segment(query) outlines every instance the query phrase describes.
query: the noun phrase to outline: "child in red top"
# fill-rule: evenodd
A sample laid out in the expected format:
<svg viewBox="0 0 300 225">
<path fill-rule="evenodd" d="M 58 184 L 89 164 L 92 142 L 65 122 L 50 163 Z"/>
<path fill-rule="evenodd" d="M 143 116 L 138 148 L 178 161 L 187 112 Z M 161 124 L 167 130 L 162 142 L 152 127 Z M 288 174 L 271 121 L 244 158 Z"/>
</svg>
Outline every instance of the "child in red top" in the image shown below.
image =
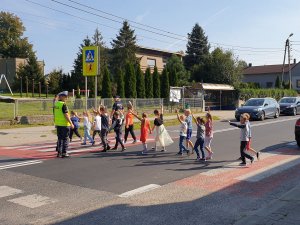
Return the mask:
<svg viewBox="0 0 300 225">
<path fill-rule="evenodd" d="M 136 137 L 134 131 L 134 125 L 133 121 L 134 115 L 132 114 L 133 110 L 133 106 L 132 105 L 130 101 L 127 107 L 128 111 L 125 118 L 125 127 L 124 144 L 125 144 L 127 140 L 129 132 L 130 132 L 131 135 L 133 139 L 133 143 L 136 143 Z"/>
<path fill-rule="evenodd" d="M 136 114 L 132 113 L 135 117 L 141 121 L 141 130 L 140 141 L 141 141 L 143 145 L 143 149 L 142 154 L 147 154 L 148 152 L 147 145 L 147 141 L 149 133 L 151 134 L 151 131 L 150 122 L 147 117 L 147 114 L 145 113 L 142 114 L 142 118 L 138 117 Z"/>
</svg>

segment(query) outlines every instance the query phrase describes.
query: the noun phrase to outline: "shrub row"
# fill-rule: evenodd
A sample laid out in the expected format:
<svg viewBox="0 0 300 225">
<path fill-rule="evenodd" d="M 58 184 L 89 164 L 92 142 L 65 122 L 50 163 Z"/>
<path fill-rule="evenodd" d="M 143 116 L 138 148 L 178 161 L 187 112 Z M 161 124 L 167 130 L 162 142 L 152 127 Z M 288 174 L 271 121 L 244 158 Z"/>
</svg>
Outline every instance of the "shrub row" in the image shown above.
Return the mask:
<svg viewBox="0 0 300 225">
<path fill-rule="evenodd" d="M 298 96 L 297 91 L 288 89 L 240 89 L 239 92 L 239 98 L 242 100 L 246 100 L 250 98 L 256 98 L 271 97 L 277 100 L 277 101 L 281 98 L 287 96 Z"/>
</svg>

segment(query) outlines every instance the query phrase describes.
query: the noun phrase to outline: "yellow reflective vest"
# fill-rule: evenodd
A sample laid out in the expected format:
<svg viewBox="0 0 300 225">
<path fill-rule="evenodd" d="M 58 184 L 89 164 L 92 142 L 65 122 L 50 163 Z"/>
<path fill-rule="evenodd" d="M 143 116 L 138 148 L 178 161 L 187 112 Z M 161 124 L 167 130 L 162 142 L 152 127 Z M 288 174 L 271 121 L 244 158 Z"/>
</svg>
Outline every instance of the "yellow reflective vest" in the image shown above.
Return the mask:
<svg viewBox="0 0 300 225">
<path fill-rule="evenodd" d="M 65 117 L 64 112 L 63 114 L 62 108 L 65 103 L 61 101 L 57 101 L 55 104 L 54 109 L 54 122 L 56 126 L 66 126 L 66 127 L 71 125 L 67 120 Z"/>
</svg>

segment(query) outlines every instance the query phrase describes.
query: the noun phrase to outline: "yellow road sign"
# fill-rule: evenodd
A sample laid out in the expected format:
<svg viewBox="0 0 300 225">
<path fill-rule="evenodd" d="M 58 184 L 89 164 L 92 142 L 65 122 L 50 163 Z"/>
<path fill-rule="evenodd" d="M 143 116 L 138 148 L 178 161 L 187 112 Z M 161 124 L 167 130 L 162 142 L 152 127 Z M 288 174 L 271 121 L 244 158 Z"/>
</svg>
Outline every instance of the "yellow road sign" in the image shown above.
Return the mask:
<svg viewBox="0 0 300 225">
<path fill-rule="evenodd" d="M 98 60 L 99 62 L 98 55 L 98 46 L 85 46 L 87 47 L 83 47 L 83 75 L 86 76 L 95 76 L 99 74 L 98 67 L 99 69 Z"/>
</svg>

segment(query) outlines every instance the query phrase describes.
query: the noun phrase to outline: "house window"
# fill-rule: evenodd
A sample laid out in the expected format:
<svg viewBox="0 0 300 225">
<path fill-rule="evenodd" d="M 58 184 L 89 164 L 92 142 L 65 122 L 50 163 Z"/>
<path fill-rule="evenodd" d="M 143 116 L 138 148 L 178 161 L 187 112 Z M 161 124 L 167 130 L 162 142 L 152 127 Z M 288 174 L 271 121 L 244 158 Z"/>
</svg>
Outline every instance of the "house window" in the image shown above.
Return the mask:
<svg viewBox="0 0 300 225">
<path fill-rule="evenodd" d="M 272 88 L 273 86 L 273 82 L 266 82 L 266 87 L 268 88 Z"/>
<path fill-rule="evenodd" d="M 152 68 L 156 66 L 156 60 L 155 59 L 147 58 L 147 63 L 148 67 Z"/>
<path fill-rule="evenodd" d="M 296 80 L 296 84 L 297 88 L 300 88 L 300 80 Z"/>
</svg>

